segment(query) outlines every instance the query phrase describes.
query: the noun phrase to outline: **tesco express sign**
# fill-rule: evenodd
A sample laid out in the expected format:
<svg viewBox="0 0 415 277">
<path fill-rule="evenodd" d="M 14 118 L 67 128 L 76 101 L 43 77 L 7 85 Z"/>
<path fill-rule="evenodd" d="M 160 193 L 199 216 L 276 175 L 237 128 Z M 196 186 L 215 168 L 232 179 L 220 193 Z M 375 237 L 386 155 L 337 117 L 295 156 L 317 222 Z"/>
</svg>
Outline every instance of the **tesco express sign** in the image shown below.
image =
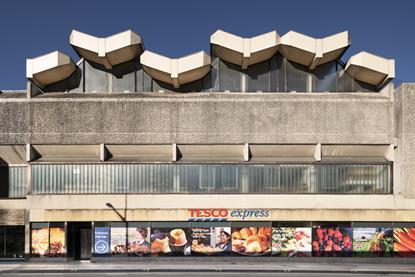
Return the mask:
<svg viewBox="0 0 415 277">
<path fill-rule="evenodd" d="M 270 210 L 264 209 L 233 209 L 217 208 L 215 209 L 189 209 L 190 217 L 193 218 L 228 218 L 236 220 L 243 220 L 247 218 L 268 218 L 271 214 Z"/>
</svg>

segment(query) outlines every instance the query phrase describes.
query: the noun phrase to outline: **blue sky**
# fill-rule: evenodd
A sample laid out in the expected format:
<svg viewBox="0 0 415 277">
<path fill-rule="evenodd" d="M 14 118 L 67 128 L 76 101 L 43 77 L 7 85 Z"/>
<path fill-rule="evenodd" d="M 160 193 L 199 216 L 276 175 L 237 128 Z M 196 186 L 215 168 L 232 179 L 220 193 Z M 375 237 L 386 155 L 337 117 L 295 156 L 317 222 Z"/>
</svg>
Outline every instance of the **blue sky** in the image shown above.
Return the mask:
<svg viewBox="0 0 415 277">
<path fill-rule="evenodd" d="M 201 1 L 191 0 L 163 1 L 159 0 L 143 1 L 90 1 L 86 0 L 48 1 L 37 1 L 7 0 L 0 3 L 0 89 L 26 89 L 25 60 L 56 50 L 61 51 L 72 56 L 76 62 L 79 59 L 69 44 L 68 39 L 71 29 L 76 29 L 97 36 L 107 36 L 128 29 L 132 29 L 141 35 L 146 49 L 171 57 L 177 57 L 201 50 L 209 51 L 209 39 L 211 34 L 218 29 L 248 37 L 275 30 L 282 35 L 291 29 L 315 37 L 322 37 L 346 30 L 351 33 L 352 45 L 343 57 L 343 61 L 354 54 L 363 50 L 388 58 L 396 58 L 396 82 L 415 82 L 415 74 L 412 68 L 415 63 L 415 1 L 406 0 L 384 1 L 355 0 L 341 1 L 327 0 L 317 1 L 268 1 L 262 0 L 250 1 L 218 0 Z"/>
</svg>

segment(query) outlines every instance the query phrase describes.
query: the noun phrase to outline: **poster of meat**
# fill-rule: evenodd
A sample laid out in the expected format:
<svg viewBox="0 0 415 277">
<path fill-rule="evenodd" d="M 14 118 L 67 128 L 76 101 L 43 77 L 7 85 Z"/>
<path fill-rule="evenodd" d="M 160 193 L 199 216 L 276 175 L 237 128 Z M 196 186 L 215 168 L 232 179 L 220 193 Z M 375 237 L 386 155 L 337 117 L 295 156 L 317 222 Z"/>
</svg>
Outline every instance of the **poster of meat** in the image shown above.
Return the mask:
<svg viewBox="0 0 415 277">
<path fill-rule="evenodd" d="M 369 257 L 373 256 L 388 257 L 392 256 L 393 252 L 393 229 L 389 228 L 353 228 L 353 256 L 364 256 Z"/>
<path fill-rule="evenodd" d="M 134 256 L 142 256 L 150 253 L 150 228 L 148 227 L 129 227 L 128 230 L 128 254 Z"/>
<path fill-rule="evenodd" d="M 222 255 L 230 253 L 232 251 L 231 228 L 229 227 L 193 227 L 192 230 L 192 244 L 191 248 L 192 254 L 199 255 Z"/>
<path fill-rule="evenodd" d="M 395 256 L 402 257 L 415 257 L 415 228 L 394 228 L 394 235 L 393 233 L 394 241 L 394 250 Z"/>
<path fill-rule="evenodd" d="M 352 228 L 326 227 L 314 227 L 312 231 L 312 255 L 315 256 L 351 256 L 352 252 Z"/>
<path fill-rule="evenodd" d="M 190 255 L 191 251 L 191 243 L 190 228 L 152 228 L 151 239 L 151 254 L 156 255 L 173 255 L 184 256 Z"/>
<path fill-rule="evenodd" d="M 125 254 L 127 253 L 126 244 L 126 235 L 127 229 L 124 227 L 111 227 L 110 230 L 110 239 L 111 237 L 110 249 L 111 255 L 121 254 Z"/>
<path fill-rule="evenodd" d="M 50 230 L 50 235 L 49 252 L 49 256 L 54 257 L 61 257 L 65 255 L 66 253 L 65 236 L 65 232 L 64 227 L 51 227 Z"/>
<path fill-rule="evenodd" d="M 33 256 L 42 257 L 46 255 L 48 255 L 49 237 L 49 231 L 48 227 L 42 227 L 44 228 L 40 228 L 32 229 L 31 234 L 31 252 Z"/>
<path fill-rule="evenodd" d="M 250 227 L 236 228 L 232 228 L 232 251 L 242 255 L 253 256 L 266 255 L 271 253 L 271 226 L 264 226 L 262 227 Z"/>
<path fill-rule="evenodd" d="M 296 256 L 311 256 L 312 249 L 311 244 L 311 228 L 304 227 L 300 228 L 290 227 L 272 227 L 272 253 L 273 255 L 289 257 Z"/>
</svg>

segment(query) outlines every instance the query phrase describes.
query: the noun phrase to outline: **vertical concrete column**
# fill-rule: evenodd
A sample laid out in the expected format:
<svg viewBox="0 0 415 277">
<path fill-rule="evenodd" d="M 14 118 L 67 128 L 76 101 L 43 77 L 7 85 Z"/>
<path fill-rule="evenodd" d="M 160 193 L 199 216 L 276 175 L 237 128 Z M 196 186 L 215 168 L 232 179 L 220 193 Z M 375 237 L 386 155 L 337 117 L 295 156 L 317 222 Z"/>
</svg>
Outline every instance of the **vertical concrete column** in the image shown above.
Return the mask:
<svg viewBox="0 0 415 277">
<path fill-rule="evenodd" d="M 30 258 L 31 247 L 30 242 L 31 242 L 30 225 L 30 211 L 26 209 L 25 212 L 24 218 L 25 230 L 25 243 L 24 252 L 25 258 Z"/>
</svg>

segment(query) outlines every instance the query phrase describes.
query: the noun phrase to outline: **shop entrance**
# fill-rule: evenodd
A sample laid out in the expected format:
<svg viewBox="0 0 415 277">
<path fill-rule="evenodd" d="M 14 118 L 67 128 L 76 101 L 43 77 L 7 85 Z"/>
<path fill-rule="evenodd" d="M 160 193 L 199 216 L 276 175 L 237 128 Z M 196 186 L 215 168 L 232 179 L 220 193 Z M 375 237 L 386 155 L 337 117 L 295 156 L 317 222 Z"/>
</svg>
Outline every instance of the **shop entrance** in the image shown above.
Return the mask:
<svg viewBox="0 0 415 277">
<path fill-rule="evenodd" d="M 91 227 L 91 222 L 67 222 L 68 244 L 68 258 L 76 260 L 87 260 L 91 258 L 91 242 L 92 238 Z"/>
</svg>

